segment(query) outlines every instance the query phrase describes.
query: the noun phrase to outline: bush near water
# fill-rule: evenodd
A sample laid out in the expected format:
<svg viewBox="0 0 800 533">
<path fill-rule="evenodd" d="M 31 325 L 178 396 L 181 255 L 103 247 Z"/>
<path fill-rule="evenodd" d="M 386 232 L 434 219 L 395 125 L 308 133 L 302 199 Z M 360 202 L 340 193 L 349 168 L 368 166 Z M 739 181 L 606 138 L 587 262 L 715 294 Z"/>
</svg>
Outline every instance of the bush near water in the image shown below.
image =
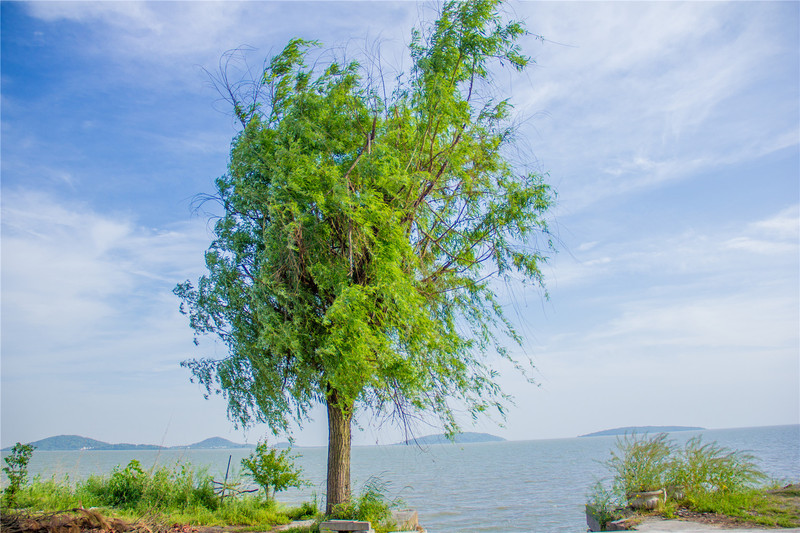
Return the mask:
<svg viewBox="0 0 800 533">
<path fill-rule="evenodd" d="M 714 442 L 704 443 L 701 436 L 692 437 L 681 449 L 663 433 L 652 436 L 631 434 L 617 439 L 616 448 L 605 463 L 614 475 L 609 488 L 599 481 L 595 486 L 587 504 L 587 513 L 591 513 L 602 526 L 630 514 L 629 508 L 643 492 L 662 491 L 663 496 L 654 511 L 668 518 L 705 513 L 716 514 L 745 522 L 782 527 L 800 527 L 800 485 L 788 485 L 782 489 L 777 481 L 764 485 L 768 478 L 758 467 L 755 457 L 747 453 L 726 448 Z"/>
<path fill-rule="evenodd" d="M 298 508 L 283 507 L 272 499 L 254 495 L 236 493 L 237 482 L 229 483 L 229 489 L 224 500 L 215 491 L 212 477 L 203 469 L 195 469 L 189 464 L 177 464 L 172 468 L 163 467 L 145 472 L 138 460 L 132 460 L 123 468 L 117 466 L 109 476 L 92 475 L 87 479 L 73 484 L 67 475 L 60 479 L 35 477 L 31 483 L 25 484 L 28 463 L 16 464 L 21 482 L 5 487 L 2 508 L 4 530 L 13 530 L 20 527 L 19 515 L 24 515 L 30 524 L 36 523 L 37 516 L 52 517 L 54 513 L 69 509 L 78 510 L 91 509 L 90 515 L 81 514 L 71 522 L 62 517 L 61 522 L 81 524 L 88 521 L 103 529 L 103 514 L 134 522 L 128 524 L 130 529 L 118 526 L 115 530 L 131 530 L 144 517 L 148 517 L 148 527 L 162 530 L 165 523 L 185 523 L 197 525 L 269 525 L 290 523 L 293 519 L 312 517 L 317 514 L 317 505 L 307 503 Z"/>
<path fill-rule="evenodd" d="M 298 507 L 287 507 L 277 503 L 268 490 L 255 495 L 239 490 L 242 480 L 227 482 L 224 500 L 215 488 L 216 483 L 205 469 L 195 469 L 189 464 L 178 463 L 171 468 L 163 467 L 145 471 L 139 461 L 133 459 L 123 468 L 117 465 L 109 476 L 92 475 L 84 481 L 72 483 L 68 476 L 45 480 L 38 476 L 27 484 L 27 466 L 33 450 L 6 458 L 6 473 L 13 467 L 14 482 L 5 488 L 0 514 L 4 533 L 64 532 L 97 530 L 109 533 L 167 531 L 181 533 L 188 531 L 182 524 L 198 526 L 248 526 L 266 528 L 299 520 L 314 519 L 314 525 L 294 531 L 316 531 L 320 521 L 325 518 L 319 511 L 319 502 L 306 502 Z M 371 521 L 377 533 L 385 533 L 395 527 L 390 509 L 399 505 L 399 501 L 388 502 L 386 496 L 388 486 L 374 477 L 366 484 L 363 494 L 354 497 L 350 503 L 336 507 L 334 518 Z M 271 487 L 273 491 L 304 484 L 286 451 L 271 455 L 265 443 L 243 462 L 248 476 L 256 478 L 263 488 Z"/>
</svg>

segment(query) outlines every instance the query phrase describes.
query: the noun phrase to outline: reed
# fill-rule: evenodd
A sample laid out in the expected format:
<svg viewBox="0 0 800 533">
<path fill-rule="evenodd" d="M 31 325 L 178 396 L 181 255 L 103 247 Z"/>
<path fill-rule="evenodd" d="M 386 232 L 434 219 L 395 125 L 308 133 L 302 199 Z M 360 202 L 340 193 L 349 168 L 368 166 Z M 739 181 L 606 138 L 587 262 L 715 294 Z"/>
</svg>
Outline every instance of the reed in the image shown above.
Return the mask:
<svg viewBox="0 0 800 533">
<path fill-rule="evenodd" d="M 194 469 L 190 464 L 177 464 L 172 468 L 163 467 L 149 472 L 144 471 L 138 461 L 133 460 L 124 468 L 117 467 L 109 476 L 90 476 L 87 480 L 72 484 L 68 477 L 44 479 L 37 477 L 17 491 L 15 508 L 49 512 L 80 508 L 98 508 L 104 515 L 135 521 L 145 519 L 151 523 L 180 523 L 198 525 L 234 525 L 260 527 L 289 523 L 294 518 L 313 517 L 316 513 L 316 507 L 309 503 L 295 509 L 251 495 L 228 495 L 223 501 L 214 491 L 211 476 L 203 469 Z"/>
</svg>

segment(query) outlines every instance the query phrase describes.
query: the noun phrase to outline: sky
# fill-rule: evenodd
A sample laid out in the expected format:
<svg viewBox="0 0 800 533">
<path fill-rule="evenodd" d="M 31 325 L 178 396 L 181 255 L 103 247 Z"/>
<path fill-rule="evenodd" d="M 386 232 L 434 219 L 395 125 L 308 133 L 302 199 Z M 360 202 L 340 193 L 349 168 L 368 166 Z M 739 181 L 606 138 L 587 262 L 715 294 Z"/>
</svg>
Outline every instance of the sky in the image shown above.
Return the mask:
<svg viewBox="0 0 800 533">
<path fill-rule="evenodd" d="M 513 352 L 534 362 L 534 386 L 490 354 L 503 388 L 516 398 L 506 417 L 466 420 L 464 430 L 489 432 L 511 440 L 563 438 L 619 426 L 682 425 L 718 428 L 800 424 L 800 2 L 590 3 L 511 2 L 503 8 L 508 16 L 525 20 L 530 33 L 521 46 L 535 62 L 523 76 L 497 70 L 497 90 L 511 98 L 519 125 L 519 163 L 535 167 L 557 191 L 557 204 L 548 215 L 559 248 L 544 268 L 549 300 L 538 290 L 496 285 L 524 340 Z M 268 428 L 235 429 L 219 396 L 206 400 L 180 361 L 225 354 L 225 346 L 210 339 L 198 345 L 171 289 L 204 273 L 203 256 L 213 237 L 207 215 L 192 208 L 195 195 L 214 192 L 214 179 L 224 174 L 237 122 L 208 80 L 226 50 L 244 49 L 248 66 L 256 70 L 295 36 L 358 52 L 377 43 L 389 72 L 409 69 L 407 49 L 413 26 L 435 19 L 436 5 L 407 2 L 6 2 L 2 2 L 1 210 L 1 446 L 63 434 L 76 434 L 109 442 L 181 445 L 216 436 L 254 444 Z M 394 443 L 404 438 L 398 429 L 361 415 L 352 440 L 357 445 Z M 328 436 L 323 409 L 293 434 L 298 446 L 324 445 Z"/>
</svg>

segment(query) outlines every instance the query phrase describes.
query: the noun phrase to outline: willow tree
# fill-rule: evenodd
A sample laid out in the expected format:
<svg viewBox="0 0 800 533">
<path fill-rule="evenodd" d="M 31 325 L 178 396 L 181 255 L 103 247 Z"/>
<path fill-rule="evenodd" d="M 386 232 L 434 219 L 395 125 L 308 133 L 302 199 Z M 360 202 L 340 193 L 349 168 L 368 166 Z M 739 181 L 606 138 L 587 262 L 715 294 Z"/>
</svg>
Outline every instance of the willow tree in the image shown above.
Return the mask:
<svg viewBox="0 0 800 533">
<path fill-rule="evenodd" d="M 497 407 L 501 412 L 506 400 L 486 359 L 495 353 L 513 360 L 503 347 L 510 339 L 520 341 L 492 290 L 493 280 L 515 276 L 541 283 L 540 265 L 550 248 L 544 216 L 551 203 L 549 188 L 538 175 L 515 168 L 506 155 L 515 130 L 509 124 L 510 102 L 486 97 L 491 69 L 508 66 L 521 71 L 528 62 L 517 42 L 526 32 L 521 23 L 502 21 L 496 0 L 446 3 L 434 25 L 414 32 L 410 50 L 414 66 L 389 96 L 382 96 L 357 63 L 330 60 L 322 67 L 309 67 L 309 54 L 318 44 L 295 39 L 267 63 L 262 76 L 245 92 L 242 85 L 225 85 L 242 130 L 233 140 L 228 171 L 215 183 L 224 214 L 215 224 L 215 238 L 205 256 L 208 273 L 194 286 L 187 281 L 175 289 L 196 333 L 218 335 L 228 348 L 226 357 L 184 362 L 203 385 L 226 396 L 229 417 L 238 424 L 266 423 L 277 433 L 289 430 L 291 422 L 303 423 L 316 402 L 327 406 L 329 432 L 327 509 L 350 498 L 351 423 L 358 408 L 405 420 L 423 413 L 435 413 L 449 434 L 459 430 L 454 406 L 475 414 Z"/>
</svg>

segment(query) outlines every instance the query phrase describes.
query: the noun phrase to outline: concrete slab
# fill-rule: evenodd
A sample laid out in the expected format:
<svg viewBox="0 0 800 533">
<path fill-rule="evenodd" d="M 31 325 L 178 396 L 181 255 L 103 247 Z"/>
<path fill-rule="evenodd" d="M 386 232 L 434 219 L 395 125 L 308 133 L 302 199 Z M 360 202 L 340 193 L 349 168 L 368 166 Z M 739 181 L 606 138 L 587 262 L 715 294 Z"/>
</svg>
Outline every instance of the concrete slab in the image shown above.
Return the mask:
<svg viewBox="0 0 800 533">
<path fill-rule="evenodd" d="M 294 521 L 288 524 L 281 525 L 274 527 L 271 531 L 271 533 L 276 532 L 285 531 L 292 528 L 309 527 L 313 526 L 315 522 L 314 520 L 304 520 L 300 521 Z"/>
<path fill-rule="evenodd" d="M 678 520 L 649 519 L 636 526 L 635 530 L 644 532 L 655 533 L 666 533 L 670 532 L 683 533 L 700 533 L 712 531 L 723 531 L 733 533 L 763 533 L 770 530 L 759 528 L 739 528 L 735 529 L 725 528 L 719 526 L 688 521 Z M 800 528 L 782 528 L 772 531 L 789 532 L 800 532 Z"/>
<path fill-rule="evenodd" d="M 419 520 L 417 511 L 412 509 L 401 509 L 392 511 L 392 519 L 397 525 L 397 530 L 408 531 L 415 531 L 419 525 Z"/>
<path fill-rule="evenodd" d="M 319 529 L 321 533 L 350 532 L 357 533 L 374 533 L 374 531 L 371 527 L 371 523 L 367 521 L 341 520 L 328 520 L 320 524 Z"/>
</svg>

